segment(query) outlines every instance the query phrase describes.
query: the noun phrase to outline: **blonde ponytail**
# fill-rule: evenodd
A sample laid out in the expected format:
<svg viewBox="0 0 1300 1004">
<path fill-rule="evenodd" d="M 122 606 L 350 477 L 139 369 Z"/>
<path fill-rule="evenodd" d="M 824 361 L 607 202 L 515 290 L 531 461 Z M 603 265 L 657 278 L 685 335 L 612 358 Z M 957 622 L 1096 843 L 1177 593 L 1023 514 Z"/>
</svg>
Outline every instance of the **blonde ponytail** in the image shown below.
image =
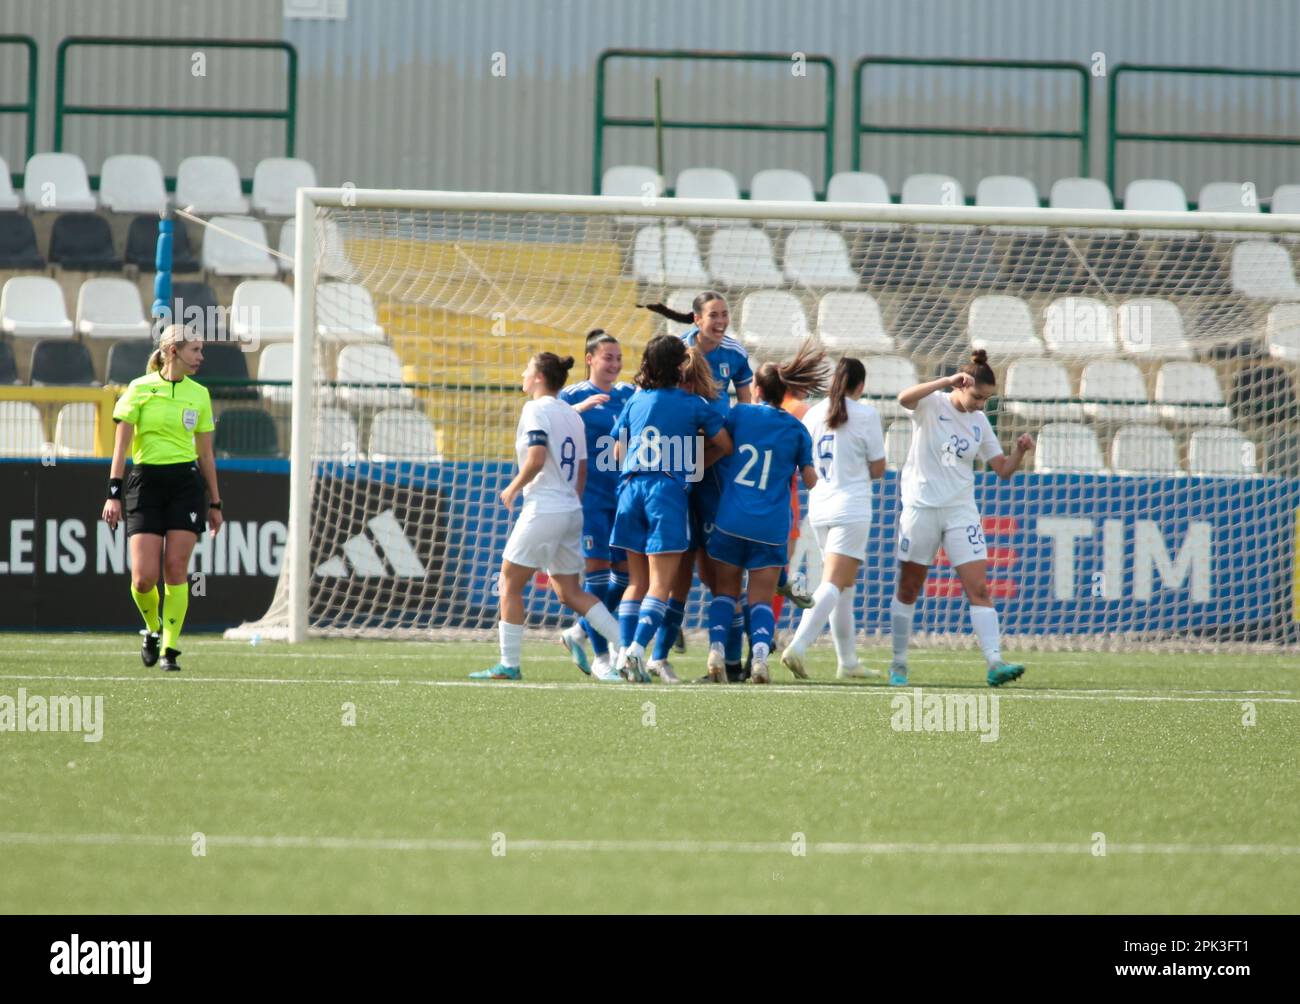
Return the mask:
<svg viewBox="0 0 1300 1004">
<path fill-rule="evenodd" d="M 179 324 L 173 324 L 165 328 L 159 338 L 157 348 L 150 354 L 147 367 L 147 373 L 159 372 L 165 364 L 169 347 L 178 347 L 185 342 L 190 335 L 186 328 Z"/>
</svg>

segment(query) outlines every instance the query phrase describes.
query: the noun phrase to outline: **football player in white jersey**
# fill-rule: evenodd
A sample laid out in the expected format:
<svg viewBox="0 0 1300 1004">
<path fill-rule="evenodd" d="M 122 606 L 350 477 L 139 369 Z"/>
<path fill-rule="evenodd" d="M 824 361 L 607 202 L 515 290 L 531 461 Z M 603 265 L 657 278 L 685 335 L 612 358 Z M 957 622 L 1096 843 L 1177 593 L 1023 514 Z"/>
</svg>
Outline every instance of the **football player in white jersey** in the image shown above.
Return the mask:
<svg viewBox="0 0 1300 1004">
<path fill-rule="evenodd" d="M 974 459 L 982 459 L 1001 479 L 1009 479 L 1035 444 L 1031 435 L 1020 435 L 1010 456 L 1004 454 L 983 409 L 996 390 L 996 377 L 983 350 L 974 350 L 970 361 L 957 374 L 907 388 L 898 395 L 898 404 L 911 412 L 912 440 L 901 478 L 902 512 L 899 521 L 897 556 L 899 563 L 898 587 L 890 609 L 894 652 L 890 670 L 890 685 L 905 685 L 908 681 L 907 654 L 915 604 L 940 545 L 956 570 L 968 599 L 970 620 L 988 665 L 987 682 L 994 687 L 1021 677 L 1025 667 L 1001 661 L 998 614 L 992 604 L 987 583 L 987 554 L 980 515 L 974 500 Z"/>
<path fill-rule="evenodd" d="M 500 620 L 499 625 L 500 662 L 491 668 L 469 674 L 474 679 L 521 679 L 520 654 L 525 618 L 523 590 L 539 569 L 545 570 L 559 599 L 617 647 L 619 636 L 618 622 L 599 599 L 582 589 L 578 580 L 584 568 L 582 546 L 583 516 L 581 497 L 586 480 L 587 450 L 584 422 L 572 406 L 556 398 L 575 360 L 544 351 L 531 358 L 522 376 L 522 390 L 532 398 L 524 406 L 517 429 L 516 448 L 519 472 L 499 496 L 508 509 L 522 492 L 524 505 L 506 544 L 499 581 Z"/>
<path fill-rule="evenodd" d="M 857 659 L 855 642 L 854 597 L 856 578 L 865 559 L 872 515 L 872 482 L 884 475 L 885 449 L 880 416 L 874 407 L 859 401 L 865 386 L 865 368 L 860 360 L 844 356 L 836 367 L 828 398 L 809 410 L 802 420 L 811 437 L 818 482 L 810 492 L 808 518 L 824 560 L 822 582 L 812 596 L 812 607 L 805 610 L 792 640 L 781 655 L 781 662 L 800 678 L 807 676 L 802 662 L 807 651 L 830 620 L 838 662 L 837 676 L 842 679 L 869 676 Z"/>
</svg>

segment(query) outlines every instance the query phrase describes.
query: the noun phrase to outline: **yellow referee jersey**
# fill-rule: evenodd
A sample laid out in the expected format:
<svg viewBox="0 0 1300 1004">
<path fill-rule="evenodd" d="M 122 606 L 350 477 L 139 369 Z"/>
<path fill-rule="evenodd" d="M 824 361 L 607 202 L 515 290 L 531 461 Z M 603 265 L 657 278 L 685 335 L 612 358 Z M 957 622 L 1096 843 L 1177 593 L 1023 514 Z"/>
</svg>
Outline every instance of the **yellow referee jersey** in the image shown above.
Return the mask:
<svg viewBox="0 0 1300 1004">
<path fill-rule="evenodd" d="M 214 424 L 209 392 L 204 386 L 187 377 L 177 382 L 169 381 L 157 371 L 133 380 L 116 404 L 113 414 L 115 421 L 124 421 L 134 426 L 133 459 L 134 464 L 158 465 L 191 462 L 197 459 L 194 434 L 214 431 Z"/>
</svg>

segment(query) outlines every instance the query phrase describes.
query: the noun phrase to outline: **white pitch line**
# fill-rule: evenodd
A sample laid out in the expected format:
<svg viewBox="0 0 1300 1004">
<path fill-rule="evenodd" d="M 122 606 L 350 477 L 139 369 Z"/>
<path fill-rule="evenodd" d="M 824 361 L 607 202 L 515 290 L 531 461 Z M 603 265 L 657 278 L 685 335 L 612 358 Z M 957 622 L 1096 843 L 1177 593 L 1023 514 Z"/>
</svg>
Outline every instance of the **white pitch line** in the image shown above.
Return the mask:
<svg viewBox="0 0 1300 1004">
<path fill-rule="evenodd" d="M 446 688 L 467 688 L 481 692 L 576 691 L 591 693 L 732 693 L 828 696 L 893 697 L 910 694 L 914 688 L 933 694 L 989 693 L 987 688 L 927 687 L 923 684 L 901 688 L 877 686 L 794 684 L 769 686 L 761 688 L 744 685 L 726 688 L 677 684 L 602 684 L 590 682 L 530 681 L 491 682 L 470 680 L 291 678 L 166 676 L 155 674 L 136 676 L 109 676 L 42 674 L 0 674 L 0 680 L 159 684 L 163 685 L 204 684 L 294 686 L 407 686 Z M 1126 691 L 1045 689 L 1040 691 L 998 690 L 995 696 L 1011 700 L 1054 700 L 1189 703 L 1239 703 L 1244 699 L 1265 704 L 1300 704 L 1300 697 L 1260 696 L 1274 693 L 1287 694 L 1292 692 L 1192 692 L 1196 697 L 1164 693 L 1134 694 Z"/>
<path fill-rule="evenodd" d="M 564 839 L 505 839 L 500 846 L 492 840 L 459 838 L 403 838 L 267 835 L 212 835 L 203 838 L 207 848 L 276 849 L 413 852 L 465 852 L 488 853 L 503 845 L 505 853 L 515 852 L 597 853 L 766 854 L 792 856 L 795 845 L 790 841 L 767 841 Z M 805 847 L 806 853 L 845 856 L 901 855 L 940 856 L 1004 855 L 1093 855 L 1093 844 L 1084 842 L 1064 843 L 967 842 L 963 843 L 916 842 L 809 842 Z M 0 845 L 22 845 L 192 847 L 194 838 L 184 835 L 41 833 L 0 833 Z M 1106 855 L 1300 856 L 1300 846 L 1256 844 L 1109 843 Z"/>
</svg>

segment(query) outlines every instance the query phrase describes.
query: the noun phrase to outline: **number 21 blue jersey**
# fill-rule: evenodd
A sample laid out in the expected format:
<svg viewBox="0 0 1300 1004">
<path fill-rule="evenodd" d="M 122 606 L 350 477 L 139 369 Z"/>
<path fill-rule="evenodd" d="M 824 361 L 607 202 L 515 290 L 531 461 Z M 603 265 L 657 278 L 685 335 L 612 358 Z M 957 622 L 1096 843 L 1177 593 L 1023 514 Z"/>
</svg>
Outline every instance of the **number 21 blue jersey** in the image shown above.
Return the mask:
<svg viewBox="0 0 1300 1004">
<path fill-rule="evenodd" d="M 813 462 L 811 437 L 801 422 L 787 411 L 764 404 L 738 404 L 729 413 L 726 425 L 735 446 L 721 472 L 723 492 L 715 526 L 717 530 L 739 537 L 773 545 L 783 545 L 788 540 L 791 520 L 790 477 Z"/>
</svg>

